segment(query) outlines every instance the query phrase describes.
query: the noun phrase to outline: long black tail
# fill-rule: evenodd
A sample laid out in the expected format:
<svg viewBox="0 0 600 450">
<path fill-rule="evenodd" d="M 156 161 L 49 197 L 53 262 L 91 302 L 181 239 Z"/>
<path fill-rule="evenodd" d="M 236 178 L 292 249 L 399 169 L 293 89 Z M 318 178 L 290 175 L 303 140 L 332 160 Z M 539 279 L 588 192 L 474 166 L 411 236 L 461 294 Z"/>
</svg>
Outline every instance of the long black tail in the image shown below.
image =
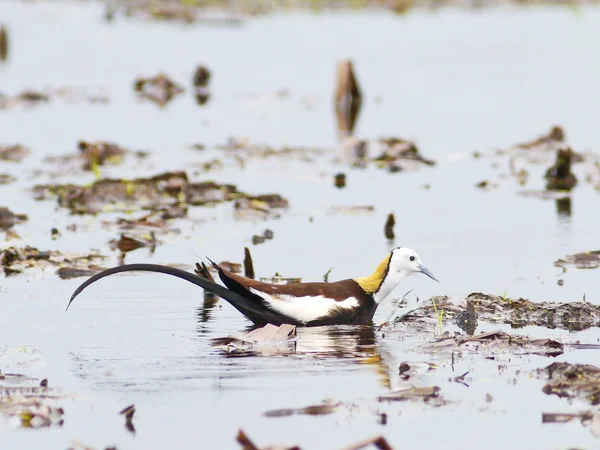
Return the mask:
<svg viewBox="0 0 600 450">
<path fill-rule="evenodd" d="M 189 272 L 167 266 L 151 264 L 129 264 L 108 269 L 97 274 L 88 279 L 84 282 L 75 290 L 70 299 L 67 310 L 75 298 L 87 287 L 91 284 L 107 276 L 118 273 L 132 271 L 143 271 L 156 272 L 174 276 L 185 280 L 211 292 L 223 298 L 228 301 L 237 309 L 244 314 L 250 317 L 255 315 L 258 317 L 265 317 L 265 308 L 226 288 L 216 283 Z"/>
</svg>

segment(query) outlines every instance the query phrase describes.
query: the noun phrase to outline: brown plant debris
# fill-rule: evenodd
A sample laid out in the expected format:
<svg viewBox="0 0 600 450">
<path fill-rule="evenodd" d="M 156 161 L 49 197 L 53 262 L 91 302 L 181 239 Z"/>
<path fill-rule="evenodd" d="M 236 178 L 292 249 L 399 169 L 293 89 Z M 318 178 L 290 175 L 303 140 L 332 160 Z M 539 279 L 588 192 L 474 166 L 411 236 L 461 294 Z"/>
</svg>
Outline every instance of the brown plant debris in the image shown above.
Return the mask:
<svg viewBox="0 0 600 450">
<path fill-rule="evenodd" d="M 278 194 L 266 194 L 264 195 L 243 197 L 236 200 L 234 204 L 235 212 L 235 217 L 239 219 L 268 218 L 276 218 L 280 216 L 279 211 L 287 209 L 289 205 L 288 201 Z"/>
<path fill-rule="evenodd" d="M 41 92 L 35 91 L 26 90 L 15 96 L 7 96 L 0 94 L 0 109 L 5 109 L 13 107 L 22 106 L 30 107 L 35 106 L 41 103 L 45 103 L 49 102 L 50 98 L 47 94 Z"/>
<path fill-rule="evenodd" d="M 57 406 L 57 400 L 63 396 L 56 390 L 49 388 L 37 379 L 18 374 L 0 374 L 0 416 L 7 416 L 9 425 L 24 428 L 43 428 L 62 425 L 64 412 L 63 408 Z"/>
<path fill-rule="evenodd" d="M 28 216 L 24 214 L 15 214 L 6 207 L 0 207 L 0 229 L 5 231 L 11 228 L 16 224 L 21 223 L 28 220 Z"/>
<path fill-rule="evenodd" d="M 144 247 L 149 247 L 152 254 L 156 248 L 157 240 L 155 234 L 152 230 L 150 233 L 136 236 L 121 234 L 119 239 L 114 239 L 109 242 L 111 250 L 118 250 L 125 253 Z"/>
<path fill-rule="evenodd" d="M 253 262 L 250 251 L 248 247 L 244 247 L 244 258 L 243 262 L 244 270 L 244 275 L 245 277 L 254 279 L 255 277 L 255 273 L 254 269 Z"/>
<path fill-rule="evenodd" d="M 441 389 L 436 386 L 431 386 L 429 387 L 412 387 L 399 390 L 393 391 L 383 396 L 378 397 L 378 402 L 389 401 L 422 401 L 427 403 L 431 402 L 435 406 L 440 406 L 444 402 L 439 393 Z"/>
<path fill-rule="evenodd" d="M 568 266 L 573 266 L 579 269 L 594 269 L 600 267 L 600 250 L 591 251 L 568 255 L 565 257 L 554 262 L 554 266 L 563 268 L 565 272 Z"/>
<path fill-rule="evenodd" d="M 372 214 L 375 210 L 375 206 L 371 205 L 336 205 L 331 207 L 329 212 L 333 214 L 360 215 L 358 214 Z"/>
<path fill-rule="evenodd" d="M 346 186 L 346 174 L 344 173 L 336 173 L 334 177 L 334 186 L 341 189 L 342 188 Z"/>
<path fill-rule="evenodd" d="M 546 384 L 543 388 L 543 392 L 549 395 L 557 395 L 558 397 L 571 399 L 575 398 L 583 400 L 593 405 L 600 405 L 600 368 L 592 365 L 582 364 L 572 364 L 565 362 L 555 362 L 542 369 L 537 369 L 534 373 L 537 377 L 548 380 Z"/>
<path fill-rule="evenodd" d="M 83 170 L 90 170 L 95 166 L 100 166 L 106 164 L 119 164 L 122 160 L 123 156 L 129 151 L 113 143 L 99 141 L 97 142 L 89 142 L 81 140 L 78 144 L 78 147 L 82 161 Z"/>
<path fill-rule="evenodd" d="M 555 164 L 547 170 L 545 177 L 547 181 L 546 189 L 551 190 L 563 190 L 570 191 L 577 183 L 577 179 L 571 171 L 571 167 L 573 156 L 573 151 L 568 147 L 558 149 L 557 151 Z"/>
<path fill-rule="evenodd" d="M 29 153 L 28 149 L 21 145 L 6 145 L 0 144 L 0 161 L 19 162 L 23 160 Z"/>
<path fill-rule="evenodd" d="M 174 212 L 173 207 L 183 207 L 187 205 L 203 205 L 232 200 L 242 197 L 246 198 L 262 211 L 269 211 L 269 208 L 278 208 L 282 204 L 287 204 L 287 200 L 277 195 L 272 195 L 252 197 L 237 191 L 236 186 L 207 181 L 196 183 L 189 182 L 185 172 L 167 172 L 148 178 L 141 178 L 129 180 L 123 179 L 103 179 L 87 186 L 81 186 L 69 184 L 63 185 L 37 185 L 33 188 L 35 200 L 45 200 L 53 198 L 57 198 L 59 205 L 66 208 L 77 214 L 93 214 L 106 211 L 117 211 L 130 212 L 134 210 L 143 209 L 155 211 L 164 209 L 166 216 L 170 215 L 169 211 Z M 177 210 L 178 215 L 182 210 Z"/>
<path fill-rule="evenodd" d="M 275 147 L 264 144 L 254 144 L 247 138 L 229 137 L 225 144 L 217 145 L 215 148 L 231 154 L 237 158 L 247 158 L 252 157 L 256 158 L 281 157 L 287 158 L 296 157 L 303 161 L 310 162 L 314 161 L 314 157 L 319 156 L 329 151 L 321 148 L 309 147 L 291 146 L 285 145 L 281 147 Z"/>
<path fill-rule="evenodd" d="M 265 229 L 261 235 L 253 235 L 252 238 L 252 243 L 255 245 L 259 245 L 257 244 L 263 243 L 267 240 L 269 240 L 273 239 L 274 235 L 273 231 L 269 229 Z"/>
<path fill-rule="evenodd" d="M 393 213 L 390 213 L 387 218 L 384 228 L 384 233 L 387 239 L 392 240 L 395 238 L 394 230 L 395 222 L 395 218 Z"/>
<path fill-rule="evenodd" d="M 288 408 L 266 411 L 263 416 L 270 417 L 285 417 L 295 415 L 311 415 L 315 416 L 320 415 L 327 415 L 332 413 L 336 411 L 338 405 L 326 403 L 318 405 L 313 405 L 301 408 Z"/>
<path fill-rule="evenodd" d="M 571 413 L 542 413 L 542 423 L 568 423 L 575 419 L 579 420 L 583 426 L 589 427 L 592 434 L 597 437 L 600 437 L 600 412 L 597 408 L 594 410 L 590 410 L 575 414 Z"/>
<path fill-rule="evenodd" d="M 254 444 L 241 428 L 236 436 L 236 440 L 240 445 L 243 450 L 301 450 L 299 446 L 290 447 L 279 445 L 264 447 L 260 448 Z"/>
<path fill-rule="evenodd" d="M 0 62 L 4 62 L 8 59 L 9 49 L 9 45 L 8 32 L 4 24 L 0 24 Z"/>
<path fill-rule="evenodd" d="M 16 178 L 8 174 L 0 173 L 0 185 L 6 185 L 14 182 L 15 180 L 16 182 Z"/>
<path fill-rule="evenodd" d="M 565 133 L 562 127 L 554 125 L 548 133 L 540 136 L 530 141 L 518 144 L 515 147 L 522 149 L 529 150 L 555 150 L 557 145 L 561 145 L 565 140 Z"/>
<path fill-rule="evenodd" d="M 280 327 L 272 324 L 268 324 L 262 327 L 257 328 L 243 335 L 234 335 L 223 338 L 218 338 L 213 340 L 213 345 L 227 353 L 232 354 L 260 354 L 265 355 L 287 353 L 293 352 L 295 349 L 296 326 L 283 323 Z"/>
<path fill-rule="evenodd" d="M 210 80 L 211 74 L 209 69 L 203 65 L 199 65 L 193 75 L 192 83 L 194 87 L 196 101 L 199 105 L 203 105 L 207 103 L 210 97 L 210 93 L 208 89 L 208 85 Z"/>
<path fill-rule="evenodd" d="M 439 296 L 433 297 L 439 311 L 444 310 L 444 320 L 454 320 L 458 314 L 466 308 L 468 301 L 472 302 L 479 321 L 509 324 L 516 328 L 528 325 L 535 325 L 550 328 L 559 328 L 576 331 L 600 326 L 600 306 L 584 302 L 555 303 L 551 302 L 534 303 L 522 298 L 517 299 L 490 294 L 472 293 L 465 299 L 453 301 L 447 296 Z M 428 303 L 407 317 L 405 321 L 419 320 L 425 317 L 431 320 L 436 320 L 436 315 L 432 304 Z"/>
<path fill-rule="evenodd" d="M 360 450 L 368 447 L 372 445 L 374 447 L 380 450 L 394 450 L 391 446 L 383 436 L 374 436 L 376 437 L 369 438 L 351 445 L 343 448 L 342 450 Z"/>
<path fill-rule="evenodd" d="M 352 61 L 348 60 L 342 60 L 337 63 L 336 85 L 334 99 L 334 104 L 336 116 L 338 133 L 342 136 L 347 136 L 352 135 L 361 106 L 362 100 L 362 95 L 354 70 Z"/>
<path fill-rule="evenodd" d="M 184 92 L 184 88 L 179 85 L 170 79 L 165 74 L 161 73 L 153 77 L 148 78 L 140 77 L 135 80 L 134 89 L 140 97 L 142 97 L 152 101 L 161 106 L 165 105 L 175 96 Z"/>
<path fill-rule="evenodd" d="M 433 362 L 402 362 L 399 366 L 398 370 L 400 377 L 403 381 L 407 381 L 416 377 L 437 369 L 438 365 Z"/>
<path fill-rule="evenodd" d="M 24 247 L 10 247 L 0 251 L 0 265 L 7 276 L 21 273 L 25 270 L 31 268 L 45 269 L 49 267 L 59 267 L 58 274 L 62 279 L 88 275 L 105 269 L 96 265 L 105 260 L 105 257 L 97 253 L 91 253 L 87 255 L 69 254 L 63 254 L 57 251 L 40 251 L 35 248 L 26 246 Z"/>
<path fill-rule="evenodd" d="M 386 168 L 391 172 L 395 172 L 409 169 L 413 169 L 420 165 L 432 166 L 435 165 L 435 161 L 426 158 L 421 155 L 417 147 L 413 142 L 401 138 L 393 137 L 388 138 L 382 138 L 378 140 L 379 146 L 384 146 L 380 154 L 374 160 L 378 166 Z"/>
<path fill-rule="evenodd" d="M 488 357 L 492 357 L 498 353 L 521 354 L 535 354 L 545 356 L 556 356 L 564 353 L 564 344 L 550 339 L 530 339 L 524 336 L 516 336 L 510 335 L 502 331 L 493 331 L 473 336 L 466 337 L 462 335 L 447 338 L 443 338 L 437 341 L 419 346 L 418 350 L 424 352 L 437 352 L 444 350 L 447 352 L 458 351 L 462 351 L 470 353 L 478 353 Z"/>
</svg>

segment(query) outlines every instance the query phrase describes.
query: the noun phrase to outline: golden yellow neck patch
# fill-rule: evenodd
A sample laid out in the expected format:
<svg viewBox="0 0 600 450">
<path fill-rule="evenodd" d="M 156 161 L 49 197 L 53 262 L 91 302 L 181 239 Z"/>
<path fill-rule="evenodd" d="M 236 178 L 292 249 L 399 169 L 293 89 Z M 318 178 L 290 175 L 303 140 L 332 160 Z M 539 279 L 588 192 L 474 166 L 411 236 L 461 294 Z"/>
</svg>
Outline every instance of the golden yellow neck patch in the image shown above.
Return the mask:
<svg viewBox="0 0 600 450">
<path fill-rule="evenodd" d="M 386 257 L 378 266 L 374 273 L 368 277 L 358 278 L 354 279 L 359 285 L 366 293 L 370 294 L 374 293 L 378 291 L 382 283 L 388 272 L 391 253 L 386 256 Z"/>
</svg>

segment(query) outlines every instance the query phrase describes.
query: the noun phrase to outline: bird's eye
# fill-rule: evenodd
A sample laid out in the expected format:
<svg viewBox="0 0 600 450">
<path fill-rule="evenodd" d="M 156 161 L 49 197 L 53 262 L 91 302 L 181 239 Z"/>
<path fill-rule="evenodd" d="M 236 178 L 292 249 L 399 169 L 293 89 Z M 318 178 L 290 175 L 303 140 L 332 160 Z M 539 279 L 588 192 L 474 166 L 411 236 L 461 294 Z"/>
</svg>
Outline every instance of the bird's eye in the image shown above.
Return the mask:
<svg viewBox="0 0 600 450">
<path fill-rule="evenodd" d="M 415 261 L 416 257 L 415 259 L 415 256 L 410 256 L 410 261 Z"/>
</svg>

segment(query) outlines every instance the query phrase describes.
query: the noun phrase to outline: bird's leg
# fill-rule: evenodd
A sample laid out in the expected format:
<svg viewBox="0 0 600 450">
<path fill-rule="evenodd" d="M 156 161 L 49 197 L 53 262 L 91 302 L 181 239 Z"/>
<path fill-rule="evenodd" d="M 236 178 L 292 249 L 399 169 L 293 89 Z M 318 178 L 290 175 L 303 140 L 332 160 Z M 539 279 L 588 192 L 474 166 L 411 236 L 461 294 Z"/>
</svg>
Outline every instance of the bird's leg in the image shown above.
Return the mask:
<svg viewBox="0 0 600 450">
<path fill-rule="evenodd" d="M 412 288 L 400 298 L 397 300 L 392 310 L 385 320 L 379 325 L 376 327 L 379 331 L 384 325 L 388 324 L 390 320 L 396 312 L 399 306 L 406 300 L 406 296 L 412 292 Z"/>
</svg>

